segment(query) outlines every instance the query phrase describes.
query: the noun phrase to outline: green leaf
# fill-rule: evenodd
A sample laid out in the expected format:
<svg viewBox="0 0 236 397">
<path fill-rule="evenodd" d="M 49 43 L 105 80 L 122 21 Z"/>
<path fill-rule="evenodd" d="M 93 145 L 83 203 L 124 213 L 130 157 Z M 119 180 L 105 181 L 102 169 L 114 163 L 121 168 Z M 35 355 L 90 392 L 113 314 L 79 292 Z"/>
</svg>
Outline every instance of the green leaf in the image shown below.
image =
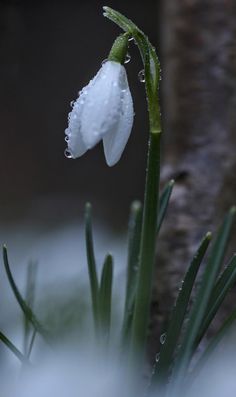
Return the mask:
<svg viewBox="0 0 236 397">
<path fill-rule="evenodd" d="M 94 249 L 92 229 L 92 207 L 90 203 L 87 203 L 85 207 L 85 232 L 86 246 L 87 258 L 89 277 L 90 283 L 90 287 L 92 302 L 93 313 L 95 329 L 97 328 L 98 324 L 98 282 Z"/>
<path fill-rule="evenodd" d="M 191 372 L 191 373 L 188 377 L 186 386 L 191 385 L 192 381 L 196 379 L 196 378 L 203 369 L 204 371 L 204 366 L 208 360 L 211 356 L 215 349 L 222 340 L 225 337 L 236 320 L 236 309 L 234 309 L 230 316 L 226 319 L 218 331 L 211 339 L 207 347 L 202 354 L 198 360 L 197 363 Z"/>
<path fill-rule="evenodd" d="M 99 294 L 99 311 L 100 317 L 101 331 L 105 333 L 106 338 L 108 338 L 110 333 L 111 317 L 112 290 L 113 270 L 113 260 L 112 255 L 108 254 L 105 259 L 102 272 L 101 279 Z"/>
<path fill-rule="evenodd" d="M 129 222 L 128 233 L 128 255 L 127 276 L 125 302 L 124 315 L 122 331 L 122 344 L 129 338 L 129 334 L 131 329 L 135 298 L 136 291 L 137 285 L 137 277 L 138 267 L 140 248 L 141 232 L 142 220 L 142 206 L 140 202 L 134 201 L 131 206 Z"/>
<path fill-rule="evenodd" d="M 29 344 L 29 345 L 27 353 L 27 358 L 29 358 L 31 354 L 32 350 L 35 340 L 37 333 L 38 332 L 34 329 L 32 334 L 31 337 Z"/>
<path fill-rule="evenodd" d="M 31 309 L 22 297 L 16 285 L 11 272 L 9 264 L 7 250 L 6 246 L 3 246 L 3 259 L 6 272 L 8 279 L 9 282 L 15 297 L 24 314 L 27 318 L 28 320 L 42 337 L 48 342 L 50 342 L 50 339 L 49 334 L 40 323 L 35 315 Z"/>
<path fill-rule="evenodd" d="M 25 364 L 29 364 L 28 358 L 24 356 L 16 347 L 0 330 L 0 339 L 11 351 L 21 362 Z"/>
<path fill-rule="evenodd" d="M 30 262 L 28 265 L 27 269 L 26 280 L 26 286 L 25 301 L 28 306 L 33 310 L 33 308 L 35 297 L 36 276 L 37 263 Z M 29 346 L 30 326 L 30 322 L 29 322 L 27 317 L 25 315 L 23 319 L 24 321 L 24 333 L 23 338 L 24 354 L 28 356 Z"/>
<path fill-rule="evenodd" d="M 168 326 L 165 341 L 161 348 L 159 359 L 156 368 L 155 374 L 153 380 L 156 383 L 160 384 L 167 380 L 172 366 L 174 352 L 176 348 L 189 302 L 190 297 L 193 286 L 201 263 L 203 259 L 211 239 L 211 233 L 208 232 L 202 241 L 197 251 L 192 260 L 189 268 L 186 273 L 181 287 L 174 307 L 172 313 Z"/>
<path fill-rule="evenodd" d="M 164 188 L 164 189 L 160 197 L 160 206 L 158 215 L 157 228 L 157 233 L 159 233 L 163 220 L 165 216 L 169 201 L 173 188 L 175 182 L 174 180 L 170 180 Z"/>
<path fill-rule="evenodd" d="M 217 312 L 224 299 L 229 291 L 236 282 L 236 254 L 231 259 L 228 265 L 216 283 L 212 292 L 206 313 L 204 317 L 203 322 L 201 326 L 197 336 L 196 345 L 198 345 L 208 328 L 210 324 Z"/>
<path fill-rule="evenodd" d="M 212 248 L 210 256 L 207 262 L 200 286 L 190 314 L 188 325 L 185 332 L 181 346 L 178 352 L 177 358 L 175 362 L 172 379 L 170 387 L 172 391 L 178 391 L 183 381 L 185 374 L 187 368 L 195 347 L 196 347 L 196 339 L 201 326 L 207 311 L 209 300 L 214 287 L 216 277 L 219 272 L 220 267 L 227 245 L 229 238 L 233 220 L 235 215 L 235 208 L 231 208 L 218 232 L 217 236 Z"/>
</svg>

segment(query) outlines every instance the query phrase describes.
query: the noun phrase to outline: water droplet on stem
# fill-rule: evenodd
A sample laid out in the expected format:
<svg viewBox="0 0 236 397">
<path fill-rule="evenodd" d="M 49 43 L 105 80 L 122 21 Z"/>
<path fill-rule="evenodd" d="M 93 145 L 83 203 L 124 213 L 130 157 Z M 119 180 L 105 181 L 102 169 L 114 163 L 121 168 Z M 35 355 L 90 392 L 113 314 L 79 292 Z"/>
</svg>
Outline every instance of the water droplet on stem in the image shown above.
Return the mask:
<svg viewBox="0 0 236 397">
<path fill-rule="evenodd" d="M 131 55 L 128 53 L 127 52 L 124 63 L 125 64 L 129 63 L 131 59 Z"/>
<path fill-rule="evenodd" d="M 145 81 L 145 72 L 143 68 L 138 74 L 138 78 L 140 82 L 144 83 Z"/>
<path fill-rule="evenodd" d="M 165 343 L 166 339 L 166 333 L 163 333 L 160 337 L 160 343 L 163 345 Z"/>
</svg>

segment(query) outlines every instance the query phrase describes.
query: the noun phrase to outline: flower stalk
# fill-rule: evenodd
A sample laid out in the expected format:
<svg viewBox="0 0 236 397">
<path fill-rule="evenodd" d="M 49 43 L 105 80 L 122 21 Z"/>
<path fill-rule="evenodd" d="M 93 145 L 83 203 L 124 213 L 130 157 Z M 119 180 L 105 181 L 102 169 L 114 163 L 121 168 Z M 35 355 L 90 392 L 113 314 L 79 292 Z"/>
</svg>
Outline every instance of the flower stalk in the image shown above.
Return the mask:
<svg viewBox="0 0 236 397">
<path fill-rule="evenodd" d="M 145 85 L 148 105 L 149 119 L 149 136 L 147 165 L 144 200 L 139 265 L 137 287 L 131 338 L 131 362 L 135 359 L 138 352 L 141 366 L 145 352 L 151 295 L 154 264 L 155 257 L 156 235 L 158 214 L 159 202 L 160 159 L 161 133 L 161 123 L 158 93 L 160 70 L 159 62 L 155 50 L 144 33 L 131 21 L 118 12 L 108 7 L 104 7 L 105 15 L 133 37 L 139 49 L 144 66 L 145 80 Z"/>
</svg>

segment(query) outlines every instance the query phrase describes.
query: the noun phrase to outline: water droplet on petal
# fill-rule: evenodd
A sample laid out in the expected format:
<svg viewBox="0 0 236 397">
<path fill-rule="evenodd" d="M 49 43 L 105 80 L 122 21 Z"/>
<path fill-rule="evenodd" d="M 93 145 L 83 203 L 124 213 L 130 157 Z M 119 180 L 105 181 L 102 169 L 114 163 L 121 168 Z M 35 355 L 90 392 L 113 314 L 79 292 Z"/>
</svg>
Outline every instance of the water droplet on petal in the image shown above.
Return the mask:
<svg viewBox="0 0 236 397">
<path fill-rule="evenodd" d="M 160 353 L 157 353 L 155 359 L 156 363 L 159 361 L 160 357 Z"/>
<path fill-rule="evenodd" d="M 73 99 L 70 103 L 70 107 L 71 105 L 72 109 L 75 102 Z"/>
<path fill-rule="evenodd" d="M 69 136 L 65 136 L 65 142 L 68 142 L 69 140 Z"/>
<path fill-rule="evenodd" d="M 138 73 L 138 78 L 140 82 L 144 83 L 145 81 L 145 73 L 144 69 L 142 70 Z"/>
<path fill-rule="evenodd" d="M 68 150 L 70 149 L 65 149 L 64 154 L 66 158 L 71 159 L 72 157 L 72 155 L 70 151 Z"/>
<path fill-rule="evenodd" d="M 101 64 L 102 65 L 104 65 L 108 60 L 109 59 L 104 59 Z"/>
<path fill-rule="evenodd" d="M 163 345 L 165 343 L 166 339 L 166 333 L 163 333 L 160 337 L 160 343 Z"/>
<path fill-rule="evenodd" d="M 131 55 L 128 53 L 127 52 L 124 63 L 125 64 L 129 63 L 131 59 Z"/>
</svg>

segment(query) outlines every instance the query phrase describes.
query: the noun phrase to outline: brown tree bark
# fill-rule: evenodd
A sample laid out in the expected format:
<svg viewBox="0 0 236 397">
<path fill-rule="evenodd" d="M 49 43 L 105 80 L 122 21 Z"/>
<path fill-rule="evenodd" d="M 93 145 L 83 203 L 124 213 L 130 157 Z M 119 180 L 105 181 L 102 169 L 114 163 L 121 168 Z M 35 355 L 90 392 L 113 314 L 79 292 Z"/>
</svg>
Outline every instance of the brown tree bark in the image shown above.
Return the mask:
<svg viewBox="0 0 236 397">
<path fill-rule="evenodd" d="M 230 0 L 165 0 L 164 5 L 164 14 L 162 30 L 163 105 L 164 121 L 165 153 L 162 177 L 163 183 L 172 178 L 176 181 L 168 213 L 158 247 L 157 281 L 156 294 L 158 301 L 158 317 L 154 322 L 160 330 L 160 324 L 166 316 L 173 302 L 183 275 L 198 244 L 205 232 L 216 229 L 226 209 L 236 202 L 236 183 L 235 174 L 236 168 L 235 145 L 236 138 L 233 129 L 236 120 L 232 118 L 235 105 L 235 82 L 232 56 L 236 48 L 235 19 L 235 2 Z M 230 300 L 221 315 L 219 321 L 221 320 L 229 306 L 233 304 Z M 235 235 L 233 241 L 235 248 L 236 242 Z"/>
</svg>

